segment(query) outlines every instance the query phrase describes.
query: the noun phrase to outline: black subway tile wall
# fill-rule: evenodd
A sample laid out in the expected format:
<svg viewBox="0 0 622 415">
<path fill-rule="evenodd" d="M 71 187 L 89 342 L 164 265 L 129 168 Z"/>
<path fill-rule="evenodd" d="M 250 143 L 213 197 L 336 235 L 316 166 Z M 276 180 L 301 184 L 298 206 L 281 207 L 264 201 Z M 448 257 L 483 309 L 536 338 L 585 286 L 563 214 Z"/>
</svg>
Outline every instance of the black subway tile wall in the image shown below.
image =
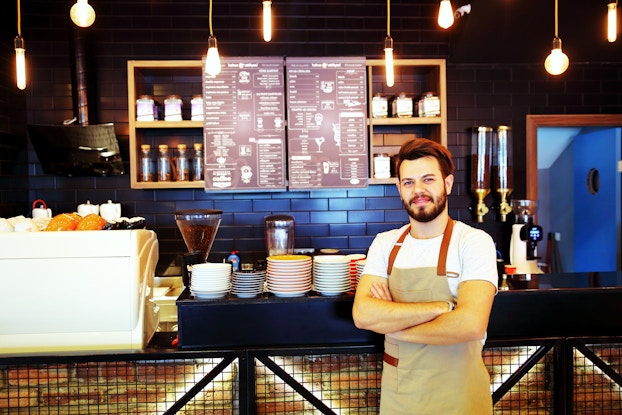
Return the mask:
<svg viewBox="0 0 622 415">
<path fill-rule="evenodd" d="M 26 92 L 16 91 L 13 80 L 14 8 L 3 15 L 0 97 L 0 216 L 29 214 L 31 201 L 43 198 L 56 213 L 74 210 L 79 203 L 121 202 L 124 216 L 145 216 L 149 228 L 157 231 L 161 256 L 167 260 L 186 250 L 172 215 L 177 209 L 210 208 L 223 209 L 223 221 L 209 259 L 219 261 L 234 249 L 257 256 L 263 253 L 263 216 L 285 212 L 296 217 L 296 247 L 337 248 L 346 253 L 365 252 L 376 233 L 399 226 L 408 220 L 394 185 L 373 185 L 366 189 L 244 193 L 204 192 L 198 189 L 131 190 L 129 176 L 88 178 L 45 176 L 25 135 L 25 123 L 56 124 L 73 117 L 70 46 L 74 32 L 68 14 L 71 1 L 65 0 L 22 1 L 22 33 L 26 40 L 30 82 Z M 571 62 L 570 70 L 559 78 L 546 75 L 541 62 L 550 44 L 550 38 L 542 39 L 543 46 L 529 62 L 504 63 L 494 62 L 461 63 L 452 61 L 452 38 L 436 26 L 437 0 L 392 0 L 391 36 L 395 39 L 395 55 L 401 58 L 447 58 L 448 146 L 457 161 L 456 184 L 449 200 L 451 216 L 487 230 L 503 248 L 510 241 L 507 229 L 491 211 L 483 224 L 476 224 L 470 209 L 474 203 L 467 175 L 471 136 L 468 129 L 478 125 L 508 125 L 513 128 L 516 183 L 515 197 L 525 197 L 525 118 L 527 114 L 620 113 L 622 104 L 622 71 L 618 54 L 598 61 Z M 90 40 L 98 122 L 113 122 L 126 161 L 129 157 L 127 91 L 127 60 L 199 59 L 205 54 L 209 33 L 207 0 L 103 0 L 91 2 L 98 15 L 93 27 L 76 31 Z M 386 31 L 386 1 L 316 0 L 273 1 L 275 18 L 273 42 L 267 44 L 260 38 L 260 0 L 213 0 L 213 27 L 222 56 L 363 56 L 376 59 L 383 57 L 383 41 Z"/>
</svg>

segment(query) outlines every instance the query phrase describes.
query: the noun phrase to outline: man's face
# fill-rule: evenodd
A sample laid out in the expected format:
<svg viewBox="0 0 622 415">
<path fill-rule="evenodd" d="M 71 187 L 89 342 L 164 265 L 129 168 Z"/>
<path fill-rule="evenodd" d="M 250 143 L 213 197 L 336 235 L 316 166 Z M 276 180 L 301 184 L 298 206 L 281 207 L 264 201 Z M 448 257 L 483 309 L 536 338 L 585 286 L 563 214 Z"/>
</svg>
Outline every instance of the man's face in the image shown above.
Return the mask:
<svg viewBox="0 0 622 415">
<path fill-rule="evenodd" d="M 447 203 L 447 195 L 450 194 L 453 184 L 453 175 L 449 175 L 444 180 L 437 160 L 432 157 L 424 157 L 416 160 L 404 160 L 400 166 L 400 180 L 397 185 L 404 206 L 409 215 L 415 220 L 419 222 L 430 222 L 440 215 L 445 210 Z"/>
</svg>

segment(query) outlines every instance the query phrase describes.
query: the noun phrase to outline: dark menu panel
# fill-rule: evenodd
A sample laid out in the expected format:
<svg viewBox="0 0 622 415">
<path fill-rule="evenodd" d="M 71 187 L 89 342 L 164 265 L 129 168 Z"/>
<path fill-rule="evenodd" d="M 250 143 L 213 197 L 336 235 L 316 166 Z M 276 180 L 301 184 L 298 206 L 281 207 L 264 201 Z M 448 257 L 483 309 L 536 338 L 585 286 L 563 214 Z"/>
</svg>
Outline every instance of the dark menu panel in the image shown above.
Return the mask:
<svg viewBox="0 0 622 415">
<path fill-rule="evenodd" d="M 366 92 L 366 71 L 365 58 L 353 57 L 336 57 L 332 58 L 286 58 L 287 86 L 288 140 L 288 176 L 290 189 L 366 187 L 368 179 L 368 154 Z"/>
<path fill-rule="evenodd" d="M 228 57 L 221 60 L 222 72 L 214 77 L 204 74 L 203 79 L 205 160 L 205 190 L 272 190 L 285 189 L 285 161 L 286 148 L 285 137 L 284 60 L 280 57 Z"/>
</svg>

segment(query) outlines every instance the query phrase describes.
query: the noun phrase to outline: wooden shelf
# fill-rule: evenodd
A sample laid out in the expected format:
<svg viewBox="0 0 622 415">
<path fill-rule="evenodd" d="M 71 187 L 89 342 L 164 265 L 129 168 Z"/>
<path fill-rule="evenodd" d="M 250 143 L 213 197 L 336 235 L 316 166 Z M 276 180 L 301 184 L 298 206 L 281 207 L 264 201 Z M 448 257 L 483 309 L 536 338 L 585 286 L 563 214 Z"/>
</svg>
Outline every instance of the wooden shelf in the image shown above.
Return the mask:
<svg viewBox="0 0 622 415">
<path fill-rule="evenodd" d="M 415 134 L 432 139 L 447 146 L 446 64 L 444 59 L 399 59 L 394 62 L 396 71 L 396 82 L 394 87 L 388 89 L 384 83 L 384 60 L 372 59 L 366 61 L 368 74 L 368 125 L 370 168 L 370 184 L 396 184 L 396 178 L 382 179 L 373 179 L 373 153 L 392 151 L 401 143 L 395 141 L 396 135 L 404 134 L 405 139 Z M 168 94 L 182 95 L 177 88 L 185 91 L 184 103 L 189 102 L 190 95 L 202 93 L 202 60 L 154 60 L 136 61 L 130 60 L 127 65 L 128 77 L 129 139 L 131 188 L 139 189 L 194 188 L 204 188 L 204 181 L 180 182 L 138 182 L 139 168 L 138 157 L 141 144 L 152 144 L 152 148 L 156 148 L 155 143 L 150 141 L 150 134 L 159 138 L 170 137 L 171 143 L 179 141 L 179 136 L 197 135 L 203 143 L 203 122 L 186 120 L 180 121 L 162 121 L 142 122 L 136 121 L 136 99 L 141 95 L 151 95 L 162 100 Z M 398 95 L 403 92 L 413 96 L 417 96 L 432 90 L 439 98 L 441 106 L 441 114 L 437 117 L 371 118 L 371 99 L 378 93 L 385 95 Z M 391 134 L 392 140 L 388 145 L 375 145 L 374 132 L 382 134 Z M 192 147 L 193 142 L 187 142 L 188 148 Z"/>
<path fill-rule="evenodd" d="M 395 177 L 388 179 L 375 179 L 373 159 L 375 153 L 382 153 L 395 154 L 400 145 L 406 140 L 415 136 L 428 138 L 447 146 L 446 63 L 444 59 L 399 59 L 394 61 L 395 73 L 395 85 L 391 87 L 386 87 L 384 68 L 385 64 L 384 60 L 367 60 L 368 74 L 368 99 L 369 105 L 368 124 L 370 140 L 370 184 L 391 184 L 397 181 Z M 415 98 L 429 91 L 433 92 L 440 99 L 440 116 L 428 117 L 375 118 L 371 117 L 371 105 L 373 97 L 379 94 L 383 96 L 397 96 L 404 93 Z M 401 134 L 404 138 L 400 139 Z"/>
</svg>

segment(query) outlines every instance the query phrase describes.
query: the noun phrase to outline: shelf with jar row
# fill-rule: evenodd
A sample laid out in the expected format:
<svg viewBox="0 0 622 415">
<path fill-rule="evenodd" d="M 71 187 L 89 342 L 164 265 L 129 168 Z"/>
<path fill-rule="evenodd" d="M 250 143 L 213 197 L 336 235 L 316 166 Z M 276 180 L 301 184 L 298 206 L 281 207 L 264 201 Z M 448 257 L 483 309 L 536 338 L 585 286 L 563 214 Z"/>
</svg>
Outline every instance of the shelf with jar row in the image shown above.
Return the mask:
<svg viewBox="0 0 622 415">
<path fill-rule="evenodd" d="M 386 86 L 385 61 L 381 59 L 371 59 L 366 62 L 368 73 L 368 94 L 369 110 L 368 119 L 370 142 L 370 184 L 388 184 L 395 183 L 397 179 L 393 167 L 393 157 L 404 142 L 416 137 L 428 138 L 447 146 L 446 63 L 444 59 L 398 59 L 394 61 L 395 82 L 392 87 Z M 428 114 L 423 111 L 421 113 L 429 116 L 420 116 L 419 100 L 429 96 L 435 100 L 435 110 Z M 387 174 L 377 174 L 375 166 L 376 157 L 382 162 L 386 156 L 390 159 L 390 177 L 379 177 Z M 374 98 L 383 98 L 388 106 L 386 113 L 375 113 L 374 108 Z M 405 99 L 407 111 L 403 112 L 396 108 L 399 99 Z M 408 105 L 413 106 L 408 111 Z M 386 172 L 383 167 L 382 173 Z"/>
<path fill-rule="evenodd" d="M 128 65 L 128 94 L 130 166 L 131 188 L 141 189 L 188 188 L 205 188 L 204 180 L 151 182 L 140 181 L 140 149 L 143 144 L 149 144 L 155 161 L 158 146 L 166 143 L 174 154 L 177 144 L 184 144 L 192 150 L 194 143 L 203 143 L 203 121 L 191 121 L 191 99 L 202 93 L 202 60 L 157 60 L 137 61 L 129 60 Z M 386 184 L 395 183 L 395 177 L 375 178 L 374 154 L 385 154 L 389 156 L 396 154 L 402 142 L 414 137 L 425 137 L 446 145 L 447 137 L 446 69 L 444 59 L 395 59 L 395 85 L 390 88 L 385 85 L 384 60 L 367 59 L 366 63 L 368 82 L 368 119 L 370 174 L 369 184 Z M 375 96 L 393 97 L 401 95 L 411 97 L 414 109 L 418 97 L 429 92 L 438 98 L 440 112 L 438 116 L 421 117 L 415 115 L 404 117 L 372 117 L 372 101 Z M 165 121 L 158 117 L 152 121 L 137 121 L 137 100 L 145 96 L 153 97 L 154 101 L 162 102 L 173 94 L 182 101 L 182 121 Z"/>
</svg>

